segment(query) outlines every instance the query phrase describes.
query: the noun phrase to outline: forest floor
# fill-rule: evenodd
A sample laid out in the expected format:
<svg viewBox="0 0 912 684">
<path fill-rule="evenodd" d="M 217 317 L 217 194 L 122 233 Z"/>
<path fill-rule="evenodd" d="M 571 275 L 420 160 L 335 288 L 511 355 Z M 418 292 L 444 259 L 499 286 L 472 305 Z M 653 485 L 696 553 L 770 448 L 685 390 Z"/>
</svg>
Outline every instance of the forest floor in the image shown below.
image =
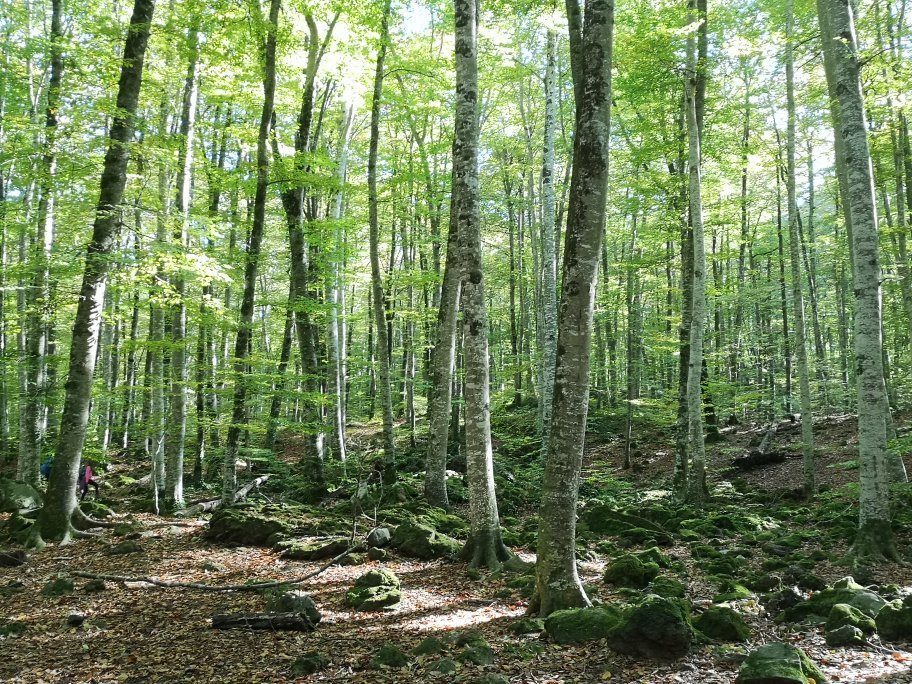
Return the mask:
<svg viewBox="0 0 912 684">
<path fill-rule="evenodd" d="M 318 650 L 330 658 L 326 669 L 298 681 L 394 682 L 473 681 L 484 673 L 499 673 L 513 683 L 602 682 L 667 682 L 721 684 L 735 681 L 739 661 L 753 645 L 784 640 L 802 647 L 833 682 L 912 683 L 912 645 L 874 643 L 859 649 L 827 648 L 820 627 L 774 623 L 755 596 L 732 603 L 745 617 L 752 631 L 750 642 L 736 646 L 697 644 L 686 658 L 666 663 L 642 661 L 613 653 L 602 640 L 577 646 L 559 646 L 536 634 L 516 637 L 508 627 L 526 612 L 527 599 L 507 586 L 503 577 L 472 578 L 464 564 L 450 560 L 419 561 L 394 553 L 386 561 L 365 563 L 394 570 L 402 582 L 402 602 L 381 612 L 359 613 L 343 606 L 343 596 L 366 566 L 334 566 L 304 584 L 324 616 L 315 632 L 216 630 L 209 625 L 212 614 L 262 611 L 262 597 L 252 592 L 211 592 L 157 588 L 147 584 L 107 582 L 106 591 L 88 593 L 85 580 L 76 580 L 75 591 L 53 598 L 40 594 L 47 582 L 76 570 L 218 584 L 234 584 L 299 577 L 321 566 L 322 562 L 288 561 L 268 548 L 223 546 L 204 539 L 205 520 L 174 519 L 134 512 L 131 519 L 142 525 L 138 553 L 111 556 L 112 531 L 102 530 L 99 537 L 32 553 L 23 567 L 0 569 L 0 618 L 25 623 L 23 634 L 0 638 L 0 682 L 121 682 L 292 682 L 291 663 L 306 651 Z M 479 630 L 497 654 L 493 666 L 462 664 L 456 675 L 435 677 L 429 668 L 435 657 L 413 657 L 403 669 L 370 669 L 369 661 L 383 644 L 392 643 L 407 652 L 429 635 L 441 636 L 468 629 Z M 619 440 L 593 439 L 587 453 L 587 477 L 615 477 L 641 493 L 659 485 L 670 471 L 672 447 L 658 432 L 638 445 L 640 467 L 627 473 L 619 468 L 622 446 Z M 741 477 L 750 488 L 786 491 L 800 481 L 800 457 L 745 472 L 726 472 L 733 455 L 743 451 L 765 427 L 737 426 L 710 450 L 715 491 L 730 489 L 730 482 Z M 853 468 L 854 418 L 832 417 L 818 428 L 819 474 L 824 490 L 834 491 L 858 478 Z M 710 604 L 717 591 L 688 544 L 676 537 L 663 551 L 683 564 L 681 576 L 697 611 Z M 600 580 L 610 555 L 592 551 L 581 564 L 582 577 L 596 600 L 613 601 L 618 592 Z M 806 549 L 823 548 L 827 554 L 813 569 L 827 584 L 849 573 L 837 562 L 846 550 L 846 543 L 815 542 L 811 534 L 804 543 Z M 875 569 L 870 583 L 912 585 L 910 565 L 884 565 Z M 118 512 L 136 489 L 112 486 L 112 475 L 102 497 Z M 776 448 L 794 450 L 799 430 L 785 430 Z M 83 612 L 86 621 L 79 627 L 66 626 L 69 613 Z M 911 547 L 908 533 L 899 540 L 906 552 Z M 524 559 L 535 559 L 529 549 L 519 549 Z"/>
</svg>

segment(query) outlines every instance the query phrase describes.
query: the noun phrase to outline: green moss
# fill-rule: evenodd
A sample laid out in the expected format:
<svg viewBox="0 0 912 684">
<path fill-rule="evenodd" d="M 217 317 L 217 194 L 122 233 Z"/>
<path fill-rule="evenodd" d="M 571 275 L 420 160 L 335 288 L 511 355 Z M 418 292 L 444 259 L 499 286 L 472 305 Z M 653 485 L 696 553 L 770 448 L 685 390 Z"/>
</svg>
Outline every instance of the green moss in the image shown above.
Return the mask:
<svg viewBox="0 0 912 684">
<path fill-rule="evenodd" d="M 459 664 L 454 660 L 450 658 L 444 658 L 437 661 L 430 666 L 429 670 L 438 675 L 448 675 L 455 674 L 459 668 Z"/>
<path fill-rule="evenodd" d="M 492 665 L 495 660 L 495 653 L 488 643 L 482 640 L 474 642 L 466 647 L 462 652 L 457 655 L 457 660 L 464 663 L 482 666 Z"/>
<path fill-rule="evenodd" d="M 670 565 L 670 559 L 656 546 L 654 546 L 637 553 L 636 557 L 644 563 L 653 563 L 657 565 L 661 568 L 668 568 Z"/>
<path fill-rule="evenodd" d="M 537 618 L 525 618 L 513 622 L 509 627 L 509 631 L 517 635 L 523 635 L 544 632 L 544 620 Z"/>
<path fill-rule="evenodd" d="M 110 555 L 123 555 L 135 553 L 140 553 L 145 551 L 136 539 L 127 539 L 109 547 L 107 553 Z"/>
<path fill-rule="evenodd" d="M 750 598 L 753 596 L 752 592 L 743 585 L 739 583 L 728 581 L 723 584 L 721 592 L 712 598 L 714 603 L 722 603 L 732 601 L 736 601 Z"/>
<path fill-rule="evenodd" d="M 729 607 L 711 606 L 693 620 L 693 626 L 702 633 L 715 641 L 730 642 L 744 642 L 750 637 L 750 630 L 740 614 Z"/>
<path fill-rule="evenodd" d="M 860 610 L 848 604 L 839 603 L 833 606 L 830 612 L 825 625 L 827 631 L 831 631 L 836 630 L 846 625 L 854 627 L 860 630 L 865 634 L 872 634 L 876 629 L 875 621 Z"/>
<path fill-rule="evenodd" d="M 846 624 L 836 629 L 826 631 L 825 640 L 827 645 L 833 647 L 864 646 L 867 642 L 865 635 L 861 630 L 851 625 Z"/>
<path fill-rule="evenodd" d="M 404 553 L 423 559 L 431 559 L 457 555 L 462 546 L 460 542 L 444 534 L 439 533 L 430 526 L 421 524 L 413 519 L 405 519 L 396 529 L 391 538 L 391 545 Z"/>
<path fill-rule="evenodd" d="M 660 573 L 660 567 L 654 563 L 643 563 L 637 556 L 626 554 L 616 559 L 606 568 L 603 578 L 605 582 L 619 587 L 638 588 L 644 588 Z"/>
<path fill-rule="evenodd" d="M 895 600 L 885 605 L 876 616 L 876 628 L 881 638 L 888 641 L 912 641 L 912 597 L 906 597 L 903 601 Z"/>
<path fill-rule="evenodd" d="M 780 643 L 771 643 L 762 646 L 750 653 L 740 669 L 736 684 L 808 684 L 808 679 L 812 679 L 818 684 L 823 684 L 827 681 L 824 675 L 810 660 L 802 650 L 792 645 Z"/>
<path fill-rule="evenodd" d="M 440 639 L 430 635 L 423 640 L 411 651 L 413 655 L 419 656 L 440 654 L 446 650 L 446 644 Z"/>
<path fill-rule="evenodd" d="M 295 660 L 292 665 L 291 670 L 292 676 L 296 678 L 316 673 L 326 668 L 329 664 L 329 658 L 321 652 L 315 650 L 306 653 Z"/>
<path fill-rule="evenodd" d="M 688 604 L 680 599 L 670 599 L 657 596 L 649 596 L 640 604 L 632 607 L 625 611 L 621 621 L 609 637 L 609 646 L 617 652 L 660 660 L 674 659 L 684 656 L 689 651 L 694 638 L 694 632 L 690 622 Z"/>
<path fill-rule="evenodd" d="M 248 546 L 269 546 L 274 544 L 277 536 L 289 536 L 295 528 L 285 521 L 249 510 L 228 507 L 217 511 L 211 518 L 205 535 L 207 539 L 224 543 Z"/>
<path fill-rule="evenodd" d="M 301 541 L 283 541 L 276 545 L 276 549 L 280 551 L 283 559 L 307 561 L 318 560 L 327 560 L 344 552 L 350 546 L 347 538 L 332 538 L 330 539 L 316 539 Z"/>
<path fill-rule="evenodd" d="M 686 594 L 686 586 L 678 580 L 673 578 L 661 576 L 654 579 L 649 586 L 649 592 L 656 595 L 668 598 L 684 598 Z"/>
<path fill-rule="evenodd" d="M 816 615 L 826 619 L 835 604 L 848 604 L 858 609 L 869 617 L 876 617 L 880 610 L 886 605 L 886 601 L 874 593 L 857 584 L 850 576 L 836 582 L 833 586 L 813 595 L 805 601 L 787 610 L 784 617 L 788 621 L 802 620 L 812 615 Z"/>
<path fill-rule="evenodd" d="M 398 604 L 401 600 L 400 582 L 394 573 L 385 569 L 374 569 L 363 575 L 357 579 L 353 588 L 346 593 L 345 604 L 351 607 L 364 611 L 381 610 L 386 607 Z"/>
<path fill-rule="evenodd" d="M 74 586 L 72 580 L 64 577 L 58 577 L 45 584 L 41 592 L 41 596 L 52 597 L 58 597 L 73 592 Z"/>
<path fill-rule="evenodd" d="M 544 621 L 544 628 L 553 641 L 560 644 L 576 644 L 606 638 L 618 624 L 621 619 L 621 611 L 610 603 L 602 606 L 561 610 L 553 613 Z"/>
<path fill-rule="evenodd" d="M 394 668 L 405 667 L 408 663 L 408 658 L 406 654 L 395 645 L 387 643 L 382 646 L 370 661 L 369 665 L 373 669 Z"/>
</svg>

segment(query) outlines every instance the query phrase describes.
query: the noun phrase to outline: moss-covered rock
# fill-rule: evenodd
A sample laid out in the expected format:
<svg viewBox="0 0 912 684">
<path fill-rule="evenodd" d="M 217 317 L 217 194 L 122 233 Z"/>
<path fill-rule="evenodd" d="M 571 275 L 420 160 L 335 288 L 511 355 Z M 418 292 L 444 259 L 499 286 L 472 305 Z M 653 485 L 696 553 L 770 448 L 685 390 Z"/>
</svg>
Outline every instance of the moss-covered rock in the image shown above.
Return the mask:
<svg viewBox="0 0 912 684">
<path fill-rule="evenodd" d="M 833 647 L 864 646 L 867 642 L 864 633 L 859 629 L 851 625 L 847 624 L 833 630 L 827 630 L 825 634 L 825 640 L 827 645 Z"/>
<path fill-rule="evenodd" d="M 109 518 L 113 516 L 114 514 L 113 510 L 108 506 L 96 500 L 84 500 L 79 503 L 80 510 L 88 516 L 97 520 Z"/>
<path fill-rule="evenodd" d="M 394 573 L 386 569 L 374 569 L 366 573 L 357 579 L 353 588 L 346 593 L 345 604 L 356 609 L 364 611 L 380 610 L 386 607 L 398 604 L 401 600 L 401 592 L 399 580 Z"/>
<path fill-rule="evenodd" d="M 560 644 L 576 644 L 606 638 L 621 621 L 621 612 L 617 607 L 609 604 L 599 606 L 583 608 L 561 610 L 553 613 L 544 621 L 544 628 L 553 641 Z"/>
<path fill-rule="evenodd" d="M 660 660 L 674 659 L 684 656 L 690 649 L 694 636 L 694 632 L 690 622 L 688 605 L 683 601 L 655 596 L 649 596 L 641 603 L 626 610 L 620 623 L 613 629 L 608 642 L 610 647 L 620 653 Z"/>
<path fill-rule="evenodd" d="M 244 546 L 270 546 L 276 543 L 278 537 L 291 535 L 293 529 L 292 525 L 282 520 L 247 509 L 229 508 L 220 509 L 212 516 L 205 534 L 207 539 L 223 543 Z"/>
<path fill-rule="evenodd" d="M 91 579 L 83 586 L 83 590 L 88 593 L 98 593 L 107 590 L 108 587 L 103 579 Z"/>
<path fill-rule="evenodd" d="M 12 514 L 7 521 L 6 530 L 9 537 L 18 544 L 25 545 L 27 542 L 35 523 L 34 519 L 25 517 L 17 512 Z"/>
<path fill-rule="evenodd" d="M 26 624 L 20 621 L 11 620 L 0 625 L 0 636 L 16 636 L 20 635 L 26 631 Z"/>
<path fill-rule="evenodd" d="M 489 644 L 483 640 L 479 640 L 471 643 L 461 652 L 456 656 L 457 660 L 463 663 L 481 666 L 493 665 L 495 658 L 495 653 Z"/>
<path fill-rule="evenodd" d="M 456 555 L 461 549 L 461 543 L 445 534 L 437 532 L 434 528 L 411 519 L 405 519 L 396 529 L 391 538 L 391 546 L 409 555 L 424 559 L 438 558 Z"/>
<path fill-rule="evenodd" d="M 832 608 L 827 619 L 825 627 L 827 631 L 831 631 L 836 630 L 846 625 L 854 627 L 860 630 L 865 634 L 873 634 L 876 628 L 874 619 L 866 615 L 860 610 L 848 604 L 835 604 Z"/>
<path fill-rule="evenodd" d="M 667 555 L 660 550 L 656 545 L 635 554 L 638 559 L 644 563 L 653 563 L 657 565 L 661 568 L 669 568 L 671 564 L 670 560 Z"/>
<path fill-rule="evenodd" d="M 808 679 L 813 679 L 816 684 L 823 684 L 827 681 L 822 672 L 818 669 L 801 649 L 788 644 L 778 643 L 771 643 L 762 646 L 750 653 L 741 666 L 736 684 L 808 684 Z"/>
<path fill-rule="evenodd" d="M 786 610 L 785 617 L 786 621 L 796 621 L 815 615 L 825 620 L 835 604 L 847 604 L 858 609 L 869 617 L 875 618 L 887 602 L 877 594 L 859 585 L 850 576 L 838 581 L 831 587 L 812 595 L 806 600 Z"/>
<path fill-rule="evenodd" d="M 686 586 L 680 581 L 674 578 L 665 576 L 661 576 L 654 579 L 648 588 L 650 593 L 667 598 L 684 598 L 686 594 Z"/>
<path fill-rule="evenodd" d="M 27 483 L 0 477 L 0 512 L 7 512 L 14 513 L 19 511 L 40 508 L 43 503 L 42 496 L 39 491 Z"/>
<path fill-rule="evenodd" d="M 632 528 L 640 528 L 650 530 L 657 533 L 667 533 L 661 526 L 645 518 L 627 513 L 608 503 L 596 502 L 585 507 L 581 516 L 583 522 L 592 532 L 602 535 L 618 535 Z"/>
<path fill-rule="evenodd" d="M 393 668 L 405 667 L 408 663 L 408 657 L 399 647 L 389 643 L 385 643 L 378 651 L 370 661 L 369 665 L 372 669 Z"/>
<path fill-rule="evenodd" d="M 442 658 L 431 665 L 429 669 L 431 673 L 438 675 L 451 675 L 456 673 L 460 667 L 458 663 L 451 658 Z"/>
<path fill-rule="evenodd" d="M 291 669 L 292 676 L 296 678 L 316 673 L 326 668 L 329 664 L 330 660 L 326 655 L 318 651 L 314 650 L 306 653 L 296 659 L 293 663 Z"/>
<path fill-rule="evenodd" d="M 912 597 L 907 597 L 901 601 L 895 600 L 885 605 L 876 616 L 876 625 L 877 631 L 881 638 L 888 641 L 912 641 Z"/>
<path fill-rule="evenodd" d="M 539 618 L 523 618 L 512 623 L 509 627 L 509 631 L 516 635 L 523 635 L 543 632 L 545 628 L 543 619 Z"/>
<path fill-rule="evenodd" d="M 446 651 L 446 644 L 440 639 L 434 636 L 428 636 L 423 640 L 411 651 L 413 655 L 419 656 L 428 655 L 434 655 L 442 653 Z"/>
<path fill-rule="evenodd" d="M 750 598 L 753 596 L 752 592 L 743 585 L 736 582 L 729 581 L 722 583 L 721 590 L 713 599 L 713 603 L 722 603 L 732 601 L 737 601 Z"/>
<path fill-rule="evenodd" d="M 645 588 L 659 573 L 661 568 L 655 563 L 650 562 L 645 563 L 636 556 L 631 554 L 626 554 L 617 558 L 606 568 L 603 578 L 606 583 L 621 587 L 636 588 Z"/>
<path fill-rule="evenodd" d="M 276 545 L 276 549 L 281 551 L 282 559 L 307 561 L 331 559 L 347 550 L 349 546 L 349 539 L 337 537 L 338 538 L 320 539 L 290 540 L 281 542 Z"/>
<path fill-rule="evenodd" d="M 298 613 L 304 615 L 314 627 L 320 622 L 322 616 L 310 595 L 303 590 L 276 591 L 267 595 L 266 602 L 267 611 L 279 613 Z"/>
<path fill-rule="evenodd" d="M 74 584 L 70 579 L 63 577 L 58 577 L 46 583 L 41 592 L 41 596 L 52 597 L 58 597 L 70 593 L 74 591 Z"/>
<path fill-rule="evenodd" d="M 716 641 L 727 642 L 744 642 L 750 637 L 750 631 L 742 616 L 731 608 L 720 606 L 711 606 L 693 620 L 693 626 L 704 635 Z"/>
</svg>

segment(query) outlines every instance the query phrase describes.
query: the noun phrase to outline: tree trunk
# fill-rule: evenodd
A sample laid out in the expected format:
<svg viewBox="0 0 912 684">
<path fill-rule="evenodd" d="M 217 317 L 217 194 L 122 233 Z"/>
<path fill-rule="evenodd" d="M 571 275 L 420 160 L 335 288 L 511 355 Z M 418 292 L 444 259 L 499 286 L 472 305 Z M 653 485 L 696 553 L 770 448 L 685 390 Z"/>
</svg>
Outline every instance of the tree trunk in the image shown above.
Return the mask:
<svg viewBox="0 0 912 684">
<path fill-rule="evenodd" d="M 787 182 L 790 258 L 795 329 L 795 344 L 800 390 L 804 493 L 807 498 L 813 498 L 816 493 L 813 421 L 806 338 L 806 325 L 801 270 L 801 248 L 798 232 L 798 210 L 796 196 L 796 121 L 794 86 L 793 35 L 794 31 L 793 0 L 786 0 L 785 61 L 786 72 L 787 126 Z"/>
<path fill-rule="evenodd" d="M 387 0 L 381 24 L 380 43 L 377 57 L 372 99 L 368 164 L 369 228 L 371 274 L 377 347 L 380 369 L 380 392 L 383 416 L 384 479 L 388 484 L 395 480 L 395 444 L 392 396 L 392 381 L 390 367 L 390 343 L 387 326 L 386 305 L 379 258 L 379 227 L 377 177 L 377 164 L 380 129 L 380 115 L 384 68 L 388 39 L 389 2 Z"/>
<path fill-rule="evenodd" d="M 564 608 L 591 605 L 579 579 L 576 563 L 576 511 L 588 408 L 590 351 L 594 301 L 606 210 L 611 93 L 611 73 L 614 6 L 608 0 L 589 0 L 584 19 L 577 0 L 567 0 L 572 72 L 576 105 L 576 130 L 563 262 L 551 435 L 544 476 L 539 530 L 536 592 L 532 605 L 543 616 Z"/>
<path fill-rule="evenodd" d="M 115 247 L 118 224 L 118 208 L 122 199 L 127 177 L 127 166 L 141 84 L 144 59 L 154 7 L 154 0 L 136 0 L 125 43 L 117 100 L 117 114 L 114 118 L 109 133 L 110 143 L 105 156 L 93 232 L 87 251 L 84 273 L 71 340 L 68 380 L 58 442 L 45 505 L 41 512 L 31 544 L 40 546 L 44 540 L 69 541 L 74 532 L 70 519 L 76 507 L 76 486 L 88 418 L 92 379 L 96 359 L 101 315 L 111 255 Z"/>
<path fill-rule="evenodd" d="M 472 566 L 495 569 L 512 555 L 502 541 L 494 482 L 490 414 L 488 329 L 481 248 L 480 193 L 478 171 L 478 93 L 476 0 L 454 0 L 455 20 L 456 86 L 457 95 L 453 152 L 453 193 L 461 261 L 463 324 L 463 348 L 465 371 L 464 389 L 465 397 L 466 453 L 469 502 L 470 534 L 462 553 Z"/>
<path fill-rule="evenodd" d="M 889 498 L 889 480 L 886 427 L 889 412 L 882 363 L 881 290 L 877 220 L 871 159 L 866 130 L 867 126 L 860 74 L 861 66 L 856 39 L 853 13 L 848 0 L 818 0 L 817 4 L 824 50 L 831 63 L 830 97 L 834 100 L 839 115 L 834 137 L 844 145 L 847 176 L 846 213 L 851 217 L 855 300 L 855 366 L 857 370 L 857 398 L 860 474 L 859 527 L 853 551 L 856 561 L 863 562 L 882 557 L 899 560 L 890 523 Z"/>
<path fill-rule="evenodd" d="M 257 172 L 252 224 L 246 252 L 244 284 L 234 355 L 235 359 L 234 366 L 235 383 L 233 401 L 232 420 L 229 428 L 223 463 L 223 477 L 222 500 L 226 506 L 233 503 L 237 485 L 236 470 L 235 466 L 242 429 L 247 420 L 246 400 L 248 387 L 247 366 L 251 344 L 255 290 L 265 221 L 270 159 L 267 143 L 274 106 L 276 78 L 276 54 L 277 30 L 280 0 L 270 0 L 269 18 L 259 17 L 259 22 L 266 24 L 266 34 L 263 47 L 263 81 L 264 97 L 257 142 Z"/>
</svg>

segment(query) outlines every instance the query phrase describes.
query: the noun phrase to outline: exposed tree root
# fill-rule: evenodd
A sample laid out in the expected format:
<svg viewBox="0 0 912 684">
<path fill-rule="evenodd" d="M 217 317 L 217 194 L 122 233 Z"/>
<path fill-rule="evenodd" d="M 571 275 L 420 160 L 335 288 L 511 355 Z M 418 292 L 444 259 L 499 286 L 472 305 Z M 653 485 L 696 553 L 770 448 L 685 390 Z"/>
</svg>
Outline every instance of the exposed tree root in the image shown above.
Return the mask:
<svg viewBox="0 0 912 684">
<path fill-rule="evenodd" d="M 460 558 L 469 562 L 471 568 L 484 568 L 492 570 L 499 569 L 502 563 L 512 558 L 514 554 L 503 542 L 499 531 L 488 531 L 475 535 L 471 535 L 460 553 Z"/>
</svg>

